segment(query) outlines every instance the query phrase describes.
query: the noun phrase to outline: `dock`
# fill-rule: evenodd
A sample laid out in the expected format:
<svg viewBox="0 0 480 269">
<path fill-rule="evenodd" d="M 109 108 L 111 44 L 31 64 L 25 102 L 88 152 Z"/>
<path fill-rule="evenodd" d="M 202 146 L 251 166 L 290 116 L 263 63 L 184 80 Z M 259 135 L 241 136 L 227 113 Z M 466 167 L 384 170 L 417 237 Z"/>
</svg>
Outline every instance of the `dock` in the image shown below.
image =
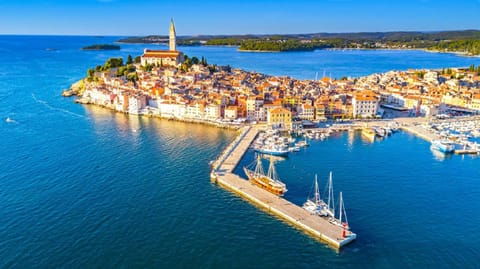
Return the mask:
<svg viewBox="0 0 480 269">
<path fill-rule="evenodd" d="M 311 214 L 299 206 L 281 197 L 275 195 L 254 185 L 247 180 L 233 173 L 234 170 L 249 147 L 257 135 L 259 131 L 257 127 L 248 126 L 243 128 L 237 138 L 225 149 L 217 160 L 213 163 L 211 177 L 212 181 L 240 196 L 269 213 L 276 216 L 309 235 L 327 244 L 331 247 L 338 250 L 356 239 L 356 234 L 349 231 L 344 231 L 344 228 L 339 225 L 333 223 L 322 217 Z"/>
</svg>

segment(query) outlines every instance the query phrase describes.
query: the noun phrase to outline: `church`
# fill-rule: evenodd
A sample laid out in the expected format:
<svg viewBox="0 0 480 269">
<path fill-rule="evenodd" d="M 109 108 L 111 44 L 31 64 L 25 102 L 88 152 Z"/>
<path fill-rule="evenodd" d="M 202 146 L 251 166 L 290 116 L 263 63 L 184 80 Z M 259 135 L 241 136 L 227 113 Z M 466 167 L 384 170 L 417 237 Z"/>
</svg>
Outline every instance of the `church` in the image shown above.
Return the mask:
<svg viewBox="0 0 480 269">
<path fill-rule="evenodd" d="M 141 58 L 141 65 L 152 64 L 164 66 L 177 66 L 184 61 L 184 56 L 182 52 L 176 50 L 176 33 L 173 18 L 170 23 L 169 40 L 169 50 L 155 50 L 145 49 L 143 54 Z"/>
</svg>

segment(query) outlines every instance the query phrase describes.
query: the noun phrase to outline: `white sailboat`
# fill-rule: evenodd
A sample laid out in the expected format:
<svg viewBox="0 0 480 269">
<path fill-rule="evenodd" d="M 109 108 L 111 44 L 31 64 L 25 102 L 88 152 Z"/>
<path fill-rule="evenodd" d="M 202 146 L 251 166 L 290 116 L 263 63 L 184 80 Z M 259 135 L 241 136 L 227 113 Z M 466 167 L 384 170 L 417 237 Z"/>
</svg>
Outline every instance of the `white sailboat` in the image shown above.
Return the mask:
<svg viewBox="0 0 480 269">
<path fill-rule="evenodd" d="M 347 216 L 344 203 L 343 196 L 342 192 L 340 192 L 339 197 L 339 216 L 338 218 L 332 217 L 330 220 L 330 222 L 343 228 L 344 228 L 344 234 L 345 236 L 345 231 L 348 231 L 350 228 L 348 222 Z"/>
<path fill-rule="evenodd" d="M 303 208 L 312 214 L 314 214 L 325 217 L 330 219 L 334 219 L 335 215 L 335 208 L 333 192 L 332 172 L 330 172 L 329 180 L 327 185 L 328 191 L 328 195 L 327 202 L 321 199 L 318 184 L 317 175 L 315 175 L 314 190 L 314 195 L 313 199 L 309 199 L 303 204 Z"/>
<path fill-rule="evenodd" d="M 319 190 L 318 184 L 317 175 L 315 175 L 314 190 L 314 195 L 313 200 L 311 199 L 307 199 L 307 201 L 303 204 L 303 208 L 312 214 L 315 214 L 321 216 L 328 216 L 327 206 L 323 200 L 321 200 Z"/>
<path fill-rule="evenodd" d="M 328 217 L 333 218 L 335 217 L 335 206 L 334 199 L 333 184 L 332 173 L 330 170 L 328 185 L 327 183 L 328 193 L 327 206 L 326 210 L 328 214 Z"/>
</svg>

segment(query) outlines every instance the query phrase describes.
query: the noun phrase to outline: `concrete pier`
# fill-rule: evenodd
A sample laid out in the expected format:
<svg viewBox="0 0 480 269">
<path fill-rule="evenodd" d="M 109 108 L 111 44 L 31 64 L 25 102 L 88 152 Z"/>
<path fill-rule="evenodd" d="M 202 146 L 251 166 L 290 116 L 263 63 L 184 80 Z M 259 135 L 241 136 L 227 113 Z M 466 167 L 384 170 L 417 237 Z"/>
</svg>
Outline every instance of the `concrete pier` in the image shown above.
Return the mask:
<svg viewBox="0 0 480 269">
<path fill-rule="evenodd" d="M 343 238 L 343 227 L 329 222 L 327 219 L 311 214 L 302 208 L 286 200 L 256 186 L 244 179 L 233 173 L 233 171 L 259 132 L 256 127 L 245 127 L 235 141 L 230 144 L 213 165 L 213 169 L 211 175 L 212 181 L 216 182 L 221 186 L 237 194 L 270 213 L 284 220 L 288 223 L 310 235 L 326 243 L 337 250 L 356 239 L 356 234 L 346 230 L 346 236 Z"/>
</svg>

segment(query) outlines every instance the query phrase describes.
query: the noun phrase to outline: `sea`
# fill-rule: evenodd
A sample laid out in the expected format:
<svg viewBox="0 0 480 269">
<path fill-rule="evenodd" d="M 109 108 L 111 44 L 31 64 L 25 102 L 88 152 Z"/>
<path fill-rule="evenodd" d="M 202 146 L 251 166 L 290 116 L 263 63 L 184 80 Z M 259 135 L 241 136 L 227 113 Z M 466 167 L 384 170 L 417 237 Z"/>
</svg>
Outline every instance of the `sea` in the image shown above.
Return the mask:
<svg viewBox="0 0 480 269">
<path fill-rule="evenodd" d="M 235 131 L 200 125 L 127 115 L 92 106 L 75 104 L 72 98 L 61 97 L 61 91 L 86 75 L 86 69 L 102 64 L 110 57 L 140 56 L 144 48 L 167 48 L 161 45 L 121 44 L 120 51 L 81 51 L 82 46 L 114 42 L 118 37 L 64 36 L 0 36 L 0 268 L 480 268 L 480 168 L 480 158 L 471 156 L 445 156 L 431 151 L 427 142 L 408 133 L 399 132 L 386 139 L 372 143 L 363 141 L 358 133 L 336 133 L 325 141 L 312 141 L 311 146 L 276 162 L 278 176 L 289 186 L 285 198 L 300 205 L 306 200 L 316 174 L 323 189 L 332 170 L 335 194 L 342 190 L 350 227 L 358 236 L 357 240 L 340 251 L 336 251 L 209 181 L 209 164 L 236 135 Z M 312 79 L 325 75 L 331 77 L 356 77 L 374 73 L 415 68 L 438 68 L 479 65 L 480 58 L 411 50 L 319 50 L 311 52 L 265 53 L 238 52 L 235 47 L 179 47 L 189 56 L 206 57 L 209 63 L 232 66 L 273 75 L 290 76 L 301 79 Z M 248 151 L 237 170 L 253 161 L 255 153 Z"/>
</svg>

